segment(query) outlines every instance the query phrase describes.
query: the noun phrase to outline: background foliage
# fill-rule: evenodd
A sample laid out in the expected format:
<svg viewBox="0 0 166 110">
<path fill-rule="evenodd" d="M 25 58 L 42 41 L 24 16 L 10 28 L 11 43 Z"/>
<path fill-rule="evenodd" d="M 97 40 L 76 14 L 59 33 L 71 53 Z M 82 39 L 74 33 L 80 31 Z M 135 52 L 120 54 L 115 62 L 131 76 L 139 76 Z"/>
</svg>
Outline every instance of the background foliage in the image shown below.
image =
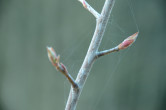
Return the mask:
<svg viewBox="0 0 166 110">
<path fill-rule="evenodd" d="M 85 10 L 77 0 L 0 0 L 0 83 L 0 110 L 63 110 L 67 99 L 70 86 L 64 76 L 55 70 L 48 60 L 46 52 L 46 46 L 53 46 L 61 56 L 61 60 L 65 63 L 73 77 L 76 77 L 78 71 L 88 48 L 95 26 L 95 19 L 89 12 Z M 165 20 L 166 16 L 166 4 L 165 0 L 116 0 L 115 6 L 112 14 L 104 37 L 101 46 L 100 50 L 107 49 L 118 44 L 128 36 L 138 31 L 136 25 L 138 24 L 140 33 L 136 43 L 131 47 L 129 49 L 100 58 L 94 65 L 86 84 L 77 107 L 78 110 L 162 110 L 166 109 L 165 102 L 166 104 L 166 54 L 165 43 L 166 39 L 165 34 L 166 24 Z M 88 0 L 89 3 L 100 12 L 104 2 L 103 0 Z M 132 12 L 134 12 L 135 18 L 133 16 Z"/>
</svg>

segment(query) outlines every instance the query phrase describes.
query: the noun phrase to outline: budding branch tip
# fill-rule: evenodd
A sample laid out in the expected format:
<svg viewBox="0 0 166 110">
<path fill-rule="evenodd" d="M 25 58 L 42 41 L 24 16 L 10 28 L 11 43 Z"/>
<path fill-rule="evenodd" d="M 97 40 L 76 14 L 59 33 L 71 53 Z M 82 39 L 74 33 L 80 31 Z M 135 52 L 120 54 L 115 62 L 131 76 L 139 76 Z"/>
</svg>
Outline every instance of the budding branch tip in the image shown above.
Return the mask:
<svg viewBox="0 0 166 110">
<path fill-rule="evenodd" d="M 127 38 L 121 43 L 118 45 L 119 50 L 125 49 L 126 48 L 132 45 L 136 40 L 138 36 L 139 32 L 137 32 Z"/>
</svg>

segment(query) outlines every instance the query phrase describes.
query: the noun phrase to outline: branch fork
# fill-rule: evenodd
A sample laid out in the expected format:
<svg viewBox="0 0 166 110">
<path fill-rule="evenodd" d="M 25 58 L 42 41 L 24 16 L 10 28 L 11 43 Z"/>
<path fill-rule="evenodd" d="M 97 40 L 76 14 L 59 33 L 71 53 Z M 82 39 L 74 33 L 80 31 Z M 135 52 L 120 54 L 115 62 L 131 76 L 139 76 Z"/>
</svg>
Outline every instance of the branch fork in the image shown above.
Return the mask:
<svg viewBox="0 0 166 110">
<path fill-rule="evenodd" d="M 53 66 L 59 71 L 63 74 L 64 74 L 67 79 L 68 79 L 72 86 L 71 87 L 68 99 L 65 110 L 75 110 L 76 108 L 77 103 L 82 90 L 87 78 L 95 60 L 100 57 L 108 54 L 122 50 L 130 46 L 135 42 L 138 35 L 138 32 L 132 35 L 127 38 L 121 43 L 113 48 L 106 50 L 102 51 L 98 51 L 98 49 L 99 47 L 105 31 L 107 23 L 111 13 L 113 7 L 115 2 L 115 0 L 105 0 L 105 2 L 102 10 L 100 15 L 94 8 L 93 8 L 84 0 L 77 0 L 82 3 L 83 7 L 86 9 L 95 16 L 96 20 L 96 27 L 88 50 L 82 65 L 78 73 L 76 80 L 74 80 L 67 70 L 67 69 L 63 63 L 60 63 L 60 56 L 56 54 L 56 53 L 52 47 L 47 47 L 48 57 Z"/>
</svg>

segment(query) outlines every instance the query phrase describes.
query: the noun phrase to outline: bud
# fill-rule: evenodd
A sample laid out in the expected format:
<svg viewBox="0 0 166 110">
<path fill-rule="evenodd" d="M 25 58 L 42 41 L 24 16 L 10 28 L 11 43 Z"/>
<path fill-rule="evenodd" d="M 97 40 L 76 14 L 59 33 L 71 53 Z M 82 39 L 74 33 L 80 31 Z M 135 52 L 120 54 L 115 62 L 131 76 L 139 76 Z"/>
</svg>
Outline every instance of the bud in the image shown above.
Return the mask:
<svg viewBox="0 0 166 110">
<path fill-rule="evenodd" d="M 82 0 L 82 3 L 85 8 L 87 7 L 85 0 Z"/>
<path fill-rule="evenodd" d="M 48 57 L 51 63 L 55 66 L 56 66 L 59 60 L 59 56 L 56 55 L 56 53 L 52 47 L 47 47 L 47 49 Z"/>
<path fill-rule="evenodd" d="M 122 43 L 118 45 L 119 50 L 120 50 L 124 49 L 132 45 L 135 41 L 138 35 L 138 32 L 136 32 L 136 33 L 132 35 L 125 39 Z"/>
</svg>

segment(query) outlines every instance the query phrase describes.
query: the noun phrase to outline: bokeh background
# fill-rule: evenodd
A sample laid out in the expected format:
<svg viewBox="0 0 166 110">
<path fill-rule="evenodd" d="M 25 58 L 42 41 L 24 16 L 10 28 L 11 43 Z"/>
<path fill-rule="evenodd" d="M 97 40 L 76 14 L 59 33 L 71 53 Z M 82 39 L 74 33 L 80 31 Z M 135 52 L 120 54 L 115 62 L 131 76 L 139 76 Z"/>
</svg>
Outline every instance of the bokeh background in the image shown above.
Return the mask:
<svg viewBox="0 0 166 110">
<path fill-rule="evenodd" d="M 0 110 L 64 110 L 70 87 L 70 85 L 64 76 L 60 73 L 56 71 L 47 58 L 46 46 L 50 46 L 54 47 L 57 53 L 61 55 L 61 61 L 67 66 L 70 73 L 75 78 L 84 58 L 94 31 L 95 25 L 95 18 L 86 10 L 82 6 L 77 0 L 0 0 Z M 116 0 L 116 2 L 101 45 L 100 50 L 108 49 L 117 45 L 127 37 L 138 31 L 140 32 L 138 39 L 131 47 L 125 50 L 105 56 L 96 61 L 91 71 L 80 98 L 79 102 L 77 106 L 77 110 L 166 110 L 166 48 L 165 44 L 166 40 L 166 0 Z M 100 12 L 105 0 L 86 0 L 99 12 Z"/>
</svg>

